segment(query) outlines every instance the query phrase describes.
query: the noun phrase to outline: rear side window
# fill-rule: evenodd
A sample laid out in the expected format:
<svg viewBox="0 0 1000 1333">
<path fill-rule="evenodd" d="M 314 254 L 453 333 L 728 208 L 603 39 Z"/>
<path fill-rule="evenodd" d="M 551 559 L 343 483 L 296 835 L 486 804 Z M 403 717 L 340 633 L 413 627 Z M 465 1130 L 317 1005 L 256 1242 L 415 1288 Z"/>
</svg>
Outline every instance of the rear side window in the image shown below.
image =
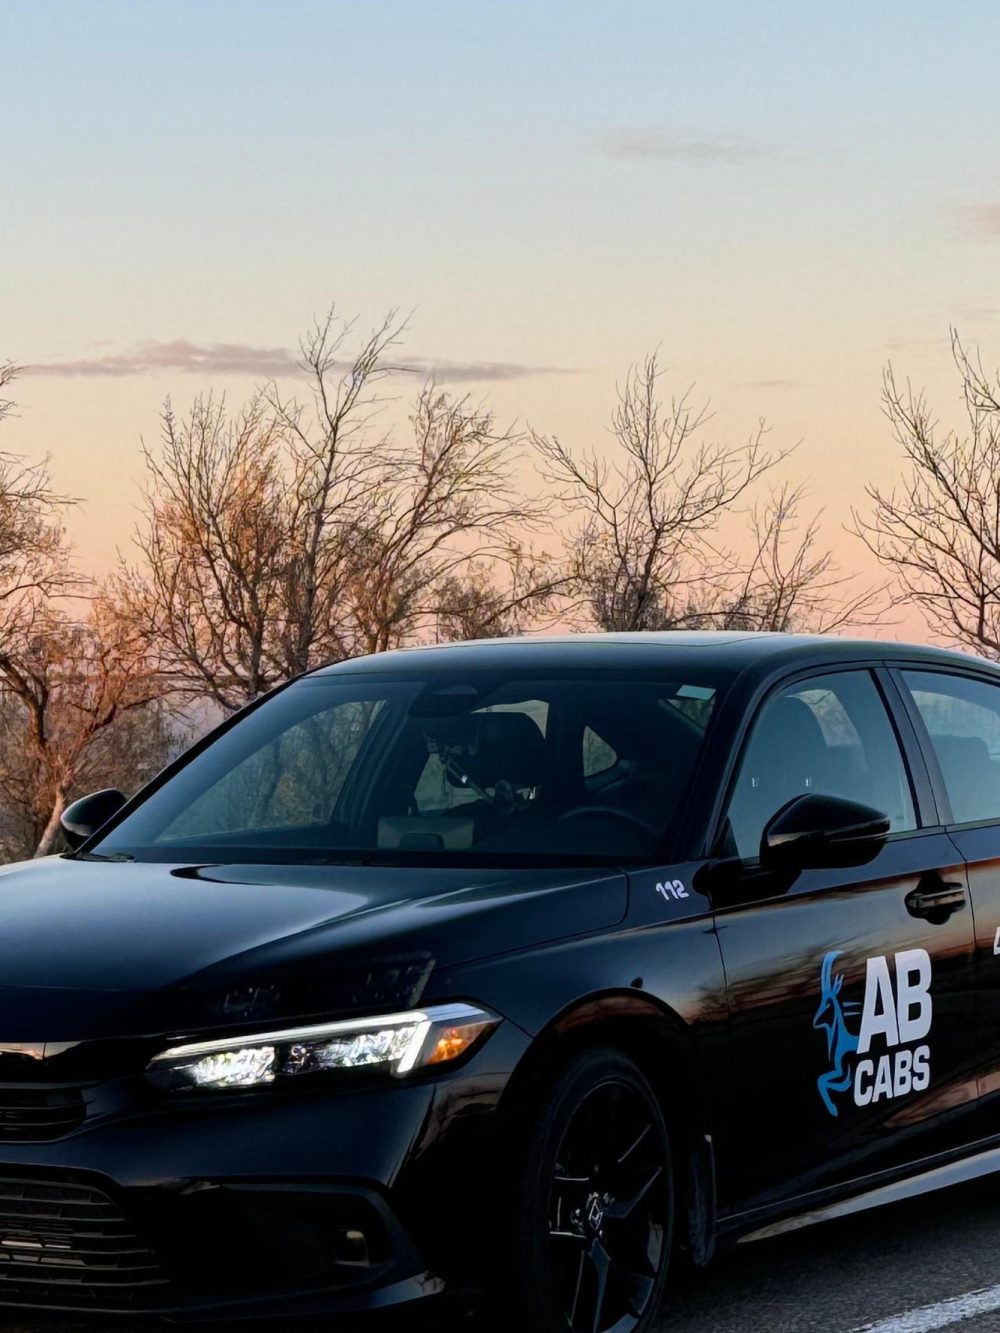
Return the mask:
<svg viewBox="0 0 1000 1333">
<path fill-rule="evenodd" d="M 799 681 L 768 699 L 758 716 L 737 773 L 724 830 L 724 853 L 750 859 L 758 856 L 762 832 L 774 814 L 795 797 L 809 793 L 836 796 L 865 803 L 889 815 L 892 831 L 913 830 L 916 823 L 911 787 L 896 736 L 875 683 L 867 671 L 846 671 Z"/>
<path fill-rule="evenodd" d="M 597 778 L 607 773 L 614 768 L 618 761 L 618 756 L 613 747 L 589 725 L 585 725 L 583 732 L 582 743 L 583 775 L 585 780 Z"/>
<path fill-rule="evenodd" d="M 905 682 L 927 729 L 952 809 L 953 820 L 958 823 L 1000 820 L 1000 687 L 984 681 L 962 676 L 921 671 L 903 672 Z"/>
</svg>

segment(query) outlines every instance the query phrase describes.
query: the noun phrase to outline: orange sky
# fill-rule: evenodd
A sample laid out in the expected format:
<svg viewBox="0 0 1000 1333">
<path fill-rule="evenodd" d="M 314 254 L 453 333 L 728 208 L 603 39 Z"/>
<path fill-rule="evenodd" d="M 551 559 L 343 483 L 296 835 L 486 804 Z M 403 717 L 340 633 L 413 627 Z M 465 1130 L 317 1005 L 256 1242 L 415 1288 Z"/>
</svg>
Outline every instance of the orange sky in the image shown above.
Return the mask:
<svg viewBox="0 0 1000 1333">
<path fill-rule="evenodd" d="M 288 0 L 280 8 L 253 0 L 171 4 L 39 0 L 6 8 L 0 110 L 9 129 L 0 217 L 0 355 L 42 368 L 18 383 L 19 418 L 4 425 L 3 446 L 34 456 L 49 452 L 57 485 L 84 501 L 71 523 L 81 562 L 100 573 L 128 541 L 141 471 L 139 438 L 156 439 L 158 407 L 169 392 L 180 409 L 209 387 L 240 401 L 263 372 L 284 366 L 302 328 L 332 300 L 368 324 L 393 305 L 415 310 L 406 352 L 509 417 L 582 444 L 602 441 L 616 378 L 656 346 L 678 390 L 693 382 L 716 406 L 713 435 L 743 439 L 763 414 L 777 446 L 803 441 L 784 475 L 806 481 L 844 566 L 873 574 L 862 550 L 840 530 L 868 480 L 891 484 L 900 462 L 878 404 L 885 361 L 927 388 L 944 422 L 958 422 L 958 386 L 948 362 L 948 324 L 1000 363 L 1000 311 L 994 264 L 1000 229 L 1000 183 L 989 166 L 1000 127 L 1000 97 L 993 67 L 1000 12 L 986 0 L 954 8 L 902 0 L 805 5 L 786 0 L 750 7 L 733 0 L 698 5 L 642 0 L 462 4 L 459 0 Z"/>
</svg>

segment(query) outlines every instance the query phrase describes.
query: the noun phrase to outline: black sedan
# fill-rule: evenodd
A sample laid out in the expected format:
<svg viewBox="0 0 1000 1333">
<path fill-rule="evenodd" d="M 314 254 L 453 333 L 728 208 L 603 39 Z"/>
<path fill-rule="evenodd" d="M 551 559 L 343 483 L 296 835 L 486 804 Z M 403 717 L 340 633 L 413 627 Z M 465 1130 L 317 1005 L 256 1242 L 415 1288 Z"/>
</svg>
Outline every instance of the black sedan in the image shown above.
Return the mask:
<svg viewBox="0 0 1000 1333">
<path fill-rule="evenodd" d="M 677 633 L 510 641 L 405 651 L 345 663 L 298 679 L 227 722 L 129 802 L 109 791 L 76 802 L 63 821 L 75 852 L 2 871 L 0 887 L 0 1304 L 208 1318 L 371 1311 L 434 1298 L 487 1299 L 527 1333 L 636 1333 L 649 1327 L 677 1256 L 702 1266 L 721 1242 L 758 1238 L 1000 1168 L 1000 671 L 946 651 L 815 638 Z"/>
</svg>

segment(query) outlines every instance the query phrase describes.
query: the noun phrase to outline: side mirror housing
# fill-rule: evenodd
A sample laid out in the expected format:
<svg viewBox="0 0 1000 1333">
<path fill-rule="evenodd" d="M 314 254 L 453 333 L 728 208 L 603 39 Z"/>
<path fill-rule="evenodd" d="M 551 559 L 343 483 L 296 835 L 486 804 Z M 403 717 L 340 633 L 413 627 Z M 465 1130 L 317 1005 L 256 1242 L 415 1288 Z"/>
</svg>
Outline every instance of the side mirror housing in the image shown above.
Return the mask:
<svg viewBox="0 0 1000 1333">
<path fill-rule="evenodd" d="M 760 850 L 761 867 L 768 870 L 791 871 L 819 868 L 838 868 L 864 865 L 871 861 L 883 847 L 890 828 L 890 819 L 885 813 L 864 804 L 838 797 L 818 794 L 805 794 L 790 801 L 773 816 L 763 831 Z"/>
<path fill-rule="evenodd" d="M 75 850 L 95 833 L 120 810 L 128 799 L 119 789 L 109 788 L 83 797 L 70 804 L 61 816 L 62 831 L 71 848 Z"/>
</svg>

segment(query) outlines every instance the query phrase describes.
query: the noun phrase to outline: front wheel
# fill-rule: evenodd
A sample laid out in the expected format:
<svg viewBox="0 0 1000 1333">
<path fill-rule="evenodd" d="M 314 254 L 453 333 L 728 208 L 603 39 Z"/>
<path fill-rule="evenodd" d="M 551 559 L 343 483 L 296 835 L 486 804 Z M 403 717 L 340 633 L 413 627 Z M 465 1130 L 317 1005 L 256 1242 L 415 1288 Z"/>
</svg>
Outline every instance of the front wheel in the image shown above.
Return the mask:
<svg viewBox="0 0 1000 1333">
<path fill-rule="evenodd" d="M 668 1134 L 656 1096 L 637 1064 L 611 1049 L 579 1054 L 556 1078 L 535 1110 L 519 1186 L 519 1234 L 514 1274 L 519 1310 L 532 1333 L 646 1333 L 655 1314 L 664 1287 L 672 1241 L 674 1210 L 673 1175 Z"/>
</svg>

